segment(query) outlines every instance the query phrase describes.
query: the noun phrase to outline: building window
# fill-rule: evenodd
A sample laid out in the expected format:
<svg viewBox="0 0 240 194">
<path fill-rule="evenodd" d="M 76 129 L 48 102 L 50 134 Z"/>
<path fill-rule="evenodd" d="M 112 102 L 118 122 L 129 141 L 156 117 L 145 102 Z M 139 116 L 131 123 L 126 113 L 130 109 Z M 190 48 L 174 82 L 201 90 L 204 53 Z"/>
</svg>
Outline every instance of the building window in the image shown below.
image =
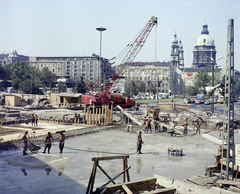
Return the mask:
<svg viewBox="0 0 240 194">
<path fill-rule="evenodd" d="M 54 68 L 52 71 L 54 72 Z"/>
</svg>

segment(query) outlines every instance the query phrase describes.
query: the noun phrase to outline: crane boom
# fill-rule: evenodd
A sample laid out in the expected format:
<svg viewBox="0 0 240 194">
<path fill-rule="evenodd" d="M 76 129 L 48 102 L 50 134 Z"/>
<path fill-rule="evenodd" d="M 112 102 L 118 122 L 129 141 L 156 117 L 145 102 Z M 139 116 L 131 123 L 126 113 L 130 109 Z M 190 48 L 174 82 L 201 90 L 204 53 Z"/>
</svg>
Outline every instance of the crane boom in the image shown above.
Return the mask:
<svg viewBox="0 0 240 194">
<path fill-rule="evenodd" d="M 125 71 L 130 65 L 141 49 L 146 41 L 151 31 L 155 24 L 157 24 L 157 17 L 152 16 L 150 20 L 148 22 L 140 32 L 136 39 L 131 43 L 128 46 L 128 51 L 118 68 L 110 79 L 106 86 L 101 92 L 97 94 L 95 104 L 110 104 L 111 102 L 111 91 L 121 78 L 122 78 Z"/>
</svg>

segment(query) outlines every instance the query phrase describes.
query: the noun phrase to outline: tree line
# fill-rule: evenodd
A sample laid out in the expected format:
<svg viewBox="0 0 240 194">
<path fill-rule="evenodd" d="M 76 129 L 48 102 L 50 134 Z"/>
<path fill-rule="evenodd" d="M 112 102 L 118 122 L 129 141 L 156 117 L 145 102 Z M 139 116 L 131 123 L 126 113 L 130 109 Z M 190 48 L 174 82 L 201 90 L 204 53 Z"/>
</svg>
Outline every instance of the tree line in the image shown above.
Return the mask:
<svg viewBox="0 0 240 194">
<path fill-rule="evenodd" d="M 3 68 L 1 64 L 0 67 L 0 77 L 3 81 L 2 83 L 2 87 L 3 89 L 6 85 L 6 80 L 11 80 L 13 89 L 16 90 L 22 91 L 23 93 L 30 94 L 43 94 L 43 91 L 39 88 L 43 87 L 41 88 L 47 87 L 52 88 L 56 82 L 57 78 L 58 78 L 57 75 L 50 71 L 49 71 L 47 67 L 43 68 L 42 72 L 38 69 L 35 69 L 24 62 L 20 61 L 16 61 L 15 63 L 7 65 Z M 78 93 L 85 93 L 86 91 L 86 85 L 82 77 L 81 78 L 80 76 L 79 81 L 76 82 L 75 86 L 74 91 Z M 67 85 L 63 82 L 59 82 L 58 81 L 57 86 L 59 92 L 66 92 L 67 90 Z"/>
<path fill-rule="evenodd" d="M 6 80 L 11 80 L 13 89 L 21 91 L 28 94 L 32 93 L 33 94 L 43 94 L 43 92 L 40 88 L 48 87 L 52 88 L 57 79 L 57 75 L 50 71 L 45 67 L 41 72 L 39 69 L 35 69 L 24 62 L 20 61 L 16 61 L 15 63 L 7 65 L 3 68 L 0 64 L 0 79 L 5 81 L 2 82 L 2 87 L 4 87 L 4 83 L 6 83 Z M 186 88 L 185 89 L 184 93 L 188 95 L 195 95 L 199 93 L 206 93 L 205 88 L 207 86 L 212 85 L 212 77 L 208 73 L 208 69 L 201 69 L 194 78 L 193 85 Z M 131 97 L 138 94 L 140 92 L 150 92 L 156 95 L 157 91 L 155 84 L 153 84 L 150 79 L 146 85 L 143 81 L 133 81 L 126 82 L 125 87 L 125 97 Z M 75 84 L 74 92 L 81 93 L 86 93 L 87 89 L 85 80 L 81 76 Z M 216 70 L 214 73 L 214 85 L 216 85 L 220 82 L 224 82 L 226 77 L 221 77 L 220 73 Z M 57 87 L 59 92 L 66 92 L 68 86 L 63 82 L 58 82 Z M 235 92 L 240 94 L 240 81 L 236 79 L 235 86 Z"/>
</svg>

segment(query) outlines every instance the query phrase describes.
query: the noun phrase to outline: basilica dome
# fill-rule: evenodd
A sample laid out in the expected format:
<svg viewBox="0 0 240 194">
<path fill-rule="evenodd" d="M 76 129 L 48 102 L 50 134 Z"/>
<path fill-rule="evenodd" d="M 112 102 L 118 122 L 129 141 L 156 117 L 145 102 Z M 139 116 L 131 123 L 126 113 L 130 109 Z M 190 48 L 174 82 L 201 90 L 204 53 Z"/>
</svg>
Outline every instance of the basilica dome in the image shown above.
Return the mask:
<svg viewBox="0 0 240 194">
<path fill-rule="evenodd" d="M 214 40 L 209 36 L 208 25 L 207 26 L 206 21 L 203 25 L 203 29 L 201 33 L 201 36 L 197 39 L 196 44 L 196 46 L 214 46 Z"/>
</svg>

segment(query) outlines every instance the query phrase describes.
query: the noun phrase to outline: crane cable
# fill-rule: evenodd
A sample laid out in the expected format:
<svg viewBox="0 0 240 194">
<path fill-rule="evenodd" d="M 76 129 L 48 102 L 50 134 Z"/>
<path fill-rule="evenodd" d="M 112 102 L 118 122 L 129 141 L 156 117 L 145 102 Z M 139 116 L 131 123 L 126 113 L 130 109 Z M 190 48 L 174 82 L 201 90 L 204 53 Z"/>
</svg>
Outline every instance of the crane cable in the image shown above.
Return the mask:
<svg viewBox="0 0 240 194">
<path fill-rule="evenodd" d="M 116 63 L 117 61 L 121 59 L 126 52 L 131 48 L 130 46 L 134 43 L 136 39 L 142 32 L 146 27 L 149 22 L 148 21 L 146 25 L 144 25 L 144 26 L 139 32 L 130 42 L 118 56 L 116 57 L 114 62 Z"/>
<path fill-rule="evenodd" d="M 137 151 L 133 153 L 121 153 L 115 152 L 103 151 L 91 150 L 81 149 L 73 148 L 65 146 L 64 147 L 64 148 L 77 151 L 81 152 L 79 151 L 84 152 L 88 152 L 103 153 L 113 154 L 128 155 L 134 155 L 138 152 Z M 52 143 L 52 145 L 58 145 L 56 143 Z"/>
<path fill-rule="evenodd" d="M 103 151 L 89 150 L 79 149 L 75 148 L 67 147 L 64 146 L 64 148 L 72 150 L 81 151 L 85 152 L 89 152 L 104 153 L 113 154 L 128 155 L 133 155 L 137 153 L 137 151 L 133 153 L 123 153 L 113 152 Z"/>
</svg>

